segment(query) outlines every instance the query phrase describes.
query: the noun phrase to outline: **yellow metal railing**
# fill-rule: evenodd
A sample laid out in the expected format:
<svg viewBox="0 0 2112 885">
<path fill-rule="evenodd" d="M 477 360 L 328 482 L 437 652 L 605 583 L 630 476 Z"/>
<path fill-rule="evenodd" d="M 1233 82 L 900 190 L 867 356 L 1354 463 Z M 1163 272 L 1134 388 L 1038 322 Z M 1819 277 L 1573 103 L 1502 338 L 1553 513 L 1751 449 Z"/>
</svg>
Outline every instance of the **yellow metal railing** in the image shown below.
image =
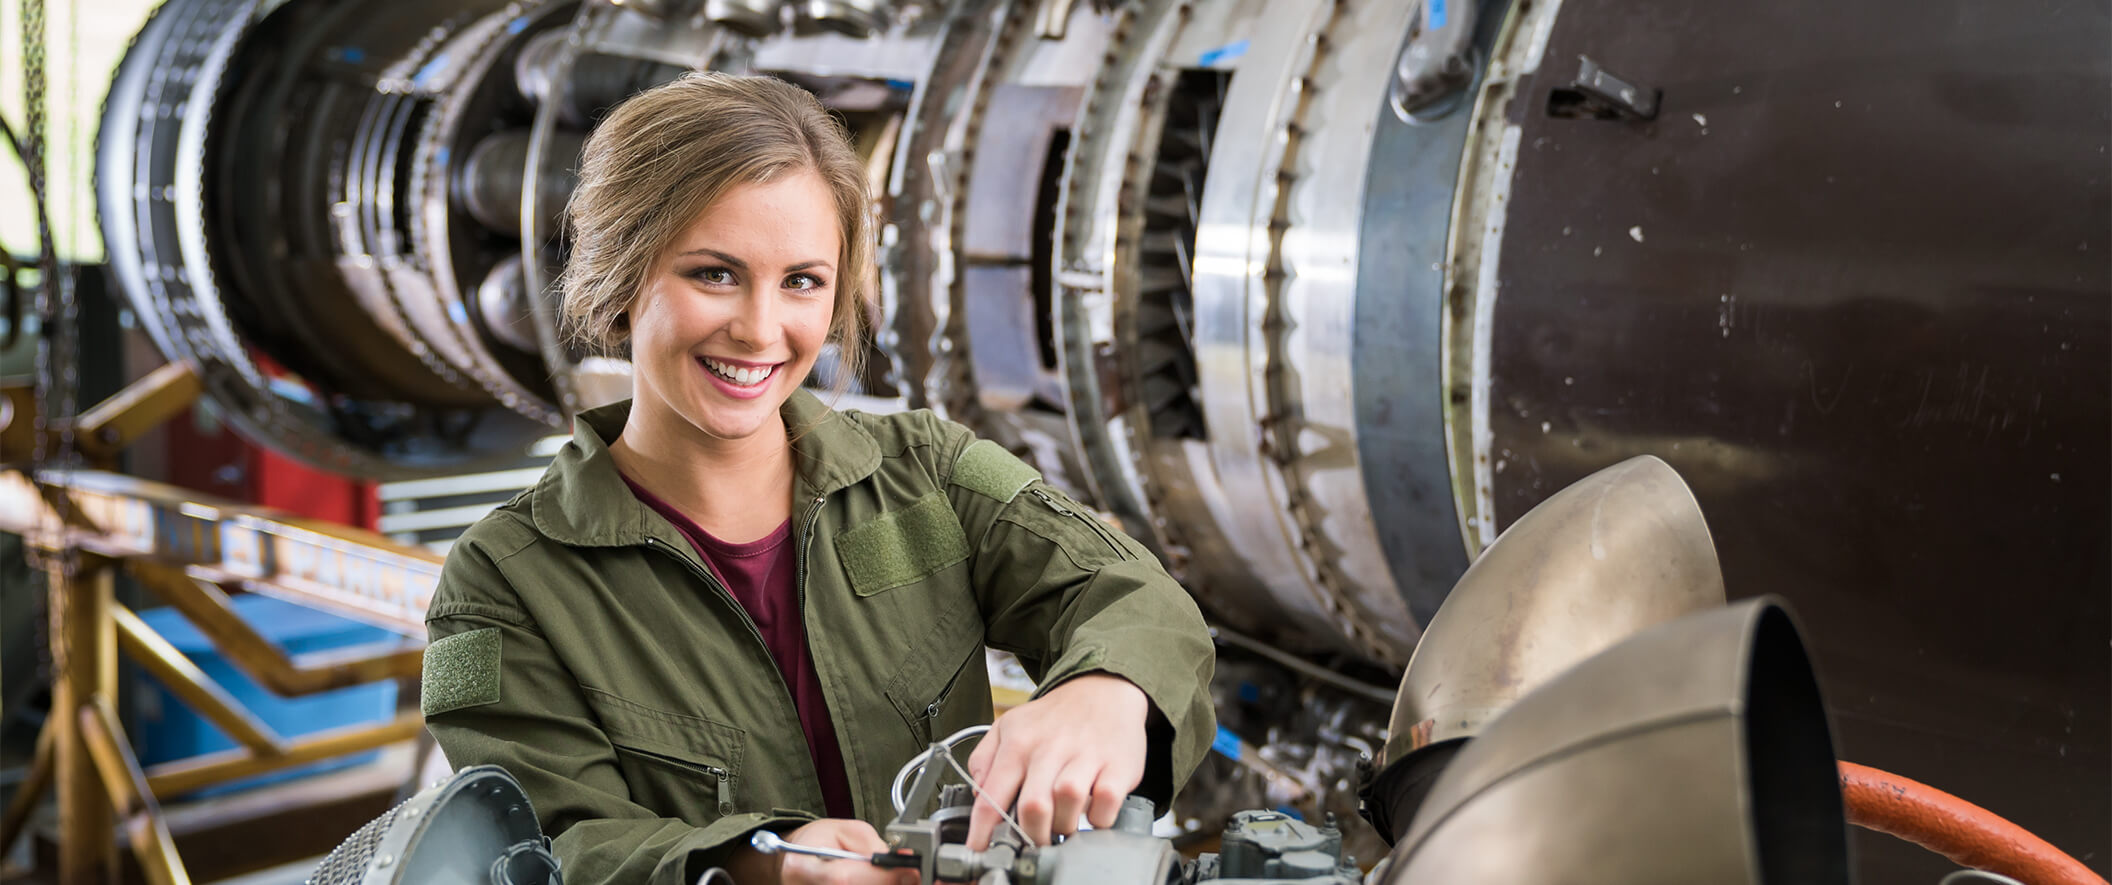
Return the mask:
<svg viewBox="0 0 2112 885">
<path fill-rule="evenodd" d="M 32 474 L 4 466 L 25 461 L 36 436 L 24 430 L 34 402 L 18 387 L 0 391 L 11 417 L 0 420 L 0 529 L 21 534 L 32 548 L 46 552 L 54 677 L 53 707 L 20 790 L 0 818 L 0 855 L 14 843 L 47 790 L 57 790 L 60 883 L 96 882 L 115 866 L 118 824 L 151 885 L 187 885 L 189 879 L 160 809 L 160 800 L 222 782 L 414 739 L 423 727 L 418 715 L 290 739 L 278 735 L 113 597 L 114 579 L 121 569 L 194 623 L 228 661 L 275 694 L 294 696 L 420 673 L 424 613 L 439 575 L 441 556 L 364 531 L 209 498 L 179 488 L 94 469 Z M 141 768 L 113 712 L 120 651 L 241 745 L 233 750 Z M 80 416 L 72 428 L 78 455 L 90 465 L 109 466 L 125 445 L 195 402 L 199 384 L 182 366 L 159 369 Z M 290 656 L 236 615 L 228 591 L 257 592 L 348 615 L 402 633 L 406 639 L 323 653 Z"/>
</svg>

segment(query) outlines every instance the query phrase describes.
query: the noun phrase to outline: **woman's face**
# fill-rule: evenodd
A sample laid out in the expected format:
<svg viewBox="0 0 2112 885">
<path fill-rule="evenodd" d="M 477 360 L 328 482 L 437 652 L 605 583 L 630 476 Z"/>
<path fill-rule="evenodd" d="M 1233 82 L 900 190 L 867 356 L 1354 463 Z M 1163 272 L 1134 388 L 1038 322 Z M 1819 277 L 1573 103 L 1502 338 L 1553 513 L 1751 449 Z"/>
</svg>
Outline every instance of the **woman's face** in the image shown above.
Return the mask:
<svg viewBox="0 0 2112 885">
<path fill-rule="evenodd" d="M 822 179 L 809 169 L 767 183 L 736 186 L 689 224 L 653 270 L 629 316 L 634 372 L 634 414 L 645 409 L 654 425 L 725 440 L 746 439 L 758 433 L 783 433 L 778 409 L 807 376 L 827 338 L 833 313 L 842 243 L 834 201 Z"/>
</svg>

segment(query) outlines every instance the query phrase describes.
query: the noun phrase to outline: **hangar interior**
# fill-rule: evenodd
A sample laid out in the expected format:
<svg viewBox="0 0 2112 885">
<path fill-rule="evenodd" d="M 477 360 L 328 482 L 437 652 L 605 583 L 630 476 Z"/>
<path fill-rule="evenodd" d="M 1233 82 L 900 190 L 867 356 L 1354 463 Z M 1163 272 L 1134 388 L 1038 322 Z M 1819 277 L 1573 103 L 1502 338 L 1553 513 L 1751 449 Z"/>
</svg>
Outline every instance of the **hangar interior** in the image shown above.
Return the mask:
<svg viewBox="0 0 2112 885">
<path fill-rule="evenodd" d="M 570 251 L 562 216 L 593 126 L 624 98 L 699 70 L 771 74 L 811 91 L 850 131 L 871 188 L 879 264 L 854 348 L 826 353 L 808 383 L 841 409 L 935 412 L 1000 445 L 1147 551 L 1196 601 L 1216 642 L 1214 747 L 1173 805 L 1057 845 L 969 855 L 941 819 L 966 799 L 913 780 L 940 812 L 887 827 L 929 880 L 1046 885 L 1312 879 L 1334 882 L 2100 882 L 2112 868 L 2112 7 L 2069 0 L 1788 0 L 1760 5 L 1588 0 L 4 0 L 0 10 L 0 114 L 9 144 L 0 230 L 0 882 L 558 881 L 534 860 L 535 827 L 427 836 L 410 819 L 477 820 L 520 790 L 486 771 L 450 775 L 418 713 L 425 610 L 453 540 L 544 474 L 580 411 L 631 396 L 632 367 L 562 340 L 553 288 Z M 1025 703 L 1036 687 L 1015 660 L 988 656 L 996 709 Z"/>
</svg>

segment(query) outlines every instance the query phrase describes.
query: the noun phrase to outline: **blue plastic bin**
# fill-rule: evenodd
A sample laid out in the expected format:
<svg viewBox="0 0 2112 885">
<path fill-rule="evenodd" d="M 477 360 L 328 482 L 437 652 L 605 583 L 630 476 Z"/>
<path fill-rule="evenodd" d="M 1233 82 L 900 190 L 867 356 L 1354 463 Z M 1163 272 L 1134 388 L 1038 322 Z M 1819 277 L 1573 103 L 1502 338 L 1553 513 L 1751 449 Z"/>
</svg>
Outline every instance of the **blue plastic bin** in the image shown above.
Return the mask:
<svg viewBox="0 0 2112 885">
<path fill-rule="evenodd" d="M 282 698 L 254 682 L 223 657 L 186 617 L 171 607 L 140 610 L 140 618 L 187 657 L 282 738 L 394 718 L 397 698 L 397 682 L 387 680 L 293 698 Z M 238 744 L 168 691 L 158 679 L 134 667 L 135 750 L 144 766 L 235 748 Z M 232 598 L 234 610 L 259 633 L 293 655 L 390 640 L 399 636 L 390 631 L 265 596 L 246 594 Z M 217 795 L 355 765 L 378 757 L 376 750 L 282 770 L 203 789 L 192 795 Z"/>
</svg>

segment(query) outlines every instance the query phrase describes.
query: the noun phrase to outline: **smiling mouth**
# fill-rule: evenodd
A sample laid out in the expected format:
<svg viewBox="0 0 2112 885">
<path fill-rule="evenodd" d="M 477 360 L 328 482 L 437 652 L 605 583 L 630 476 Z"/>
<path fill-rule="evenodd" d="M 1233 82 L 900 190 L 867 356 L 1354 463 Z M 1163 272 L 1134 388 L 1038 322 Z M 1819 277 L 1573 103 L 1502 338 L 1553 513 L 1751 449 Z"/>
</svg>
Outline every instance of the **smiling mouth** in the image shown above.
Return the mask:
<svg viewBox="0 0 2112 885">
<path fill-rule="evenodd" d="M 762 385 L 771 379 L 781 364 L 757 367 L 738 366 L 718 361 L 708 357 L 700 357 L 698 361 L 717 377 L 733 385 L 740 387 L 754 387 Z"/>
</svg>

